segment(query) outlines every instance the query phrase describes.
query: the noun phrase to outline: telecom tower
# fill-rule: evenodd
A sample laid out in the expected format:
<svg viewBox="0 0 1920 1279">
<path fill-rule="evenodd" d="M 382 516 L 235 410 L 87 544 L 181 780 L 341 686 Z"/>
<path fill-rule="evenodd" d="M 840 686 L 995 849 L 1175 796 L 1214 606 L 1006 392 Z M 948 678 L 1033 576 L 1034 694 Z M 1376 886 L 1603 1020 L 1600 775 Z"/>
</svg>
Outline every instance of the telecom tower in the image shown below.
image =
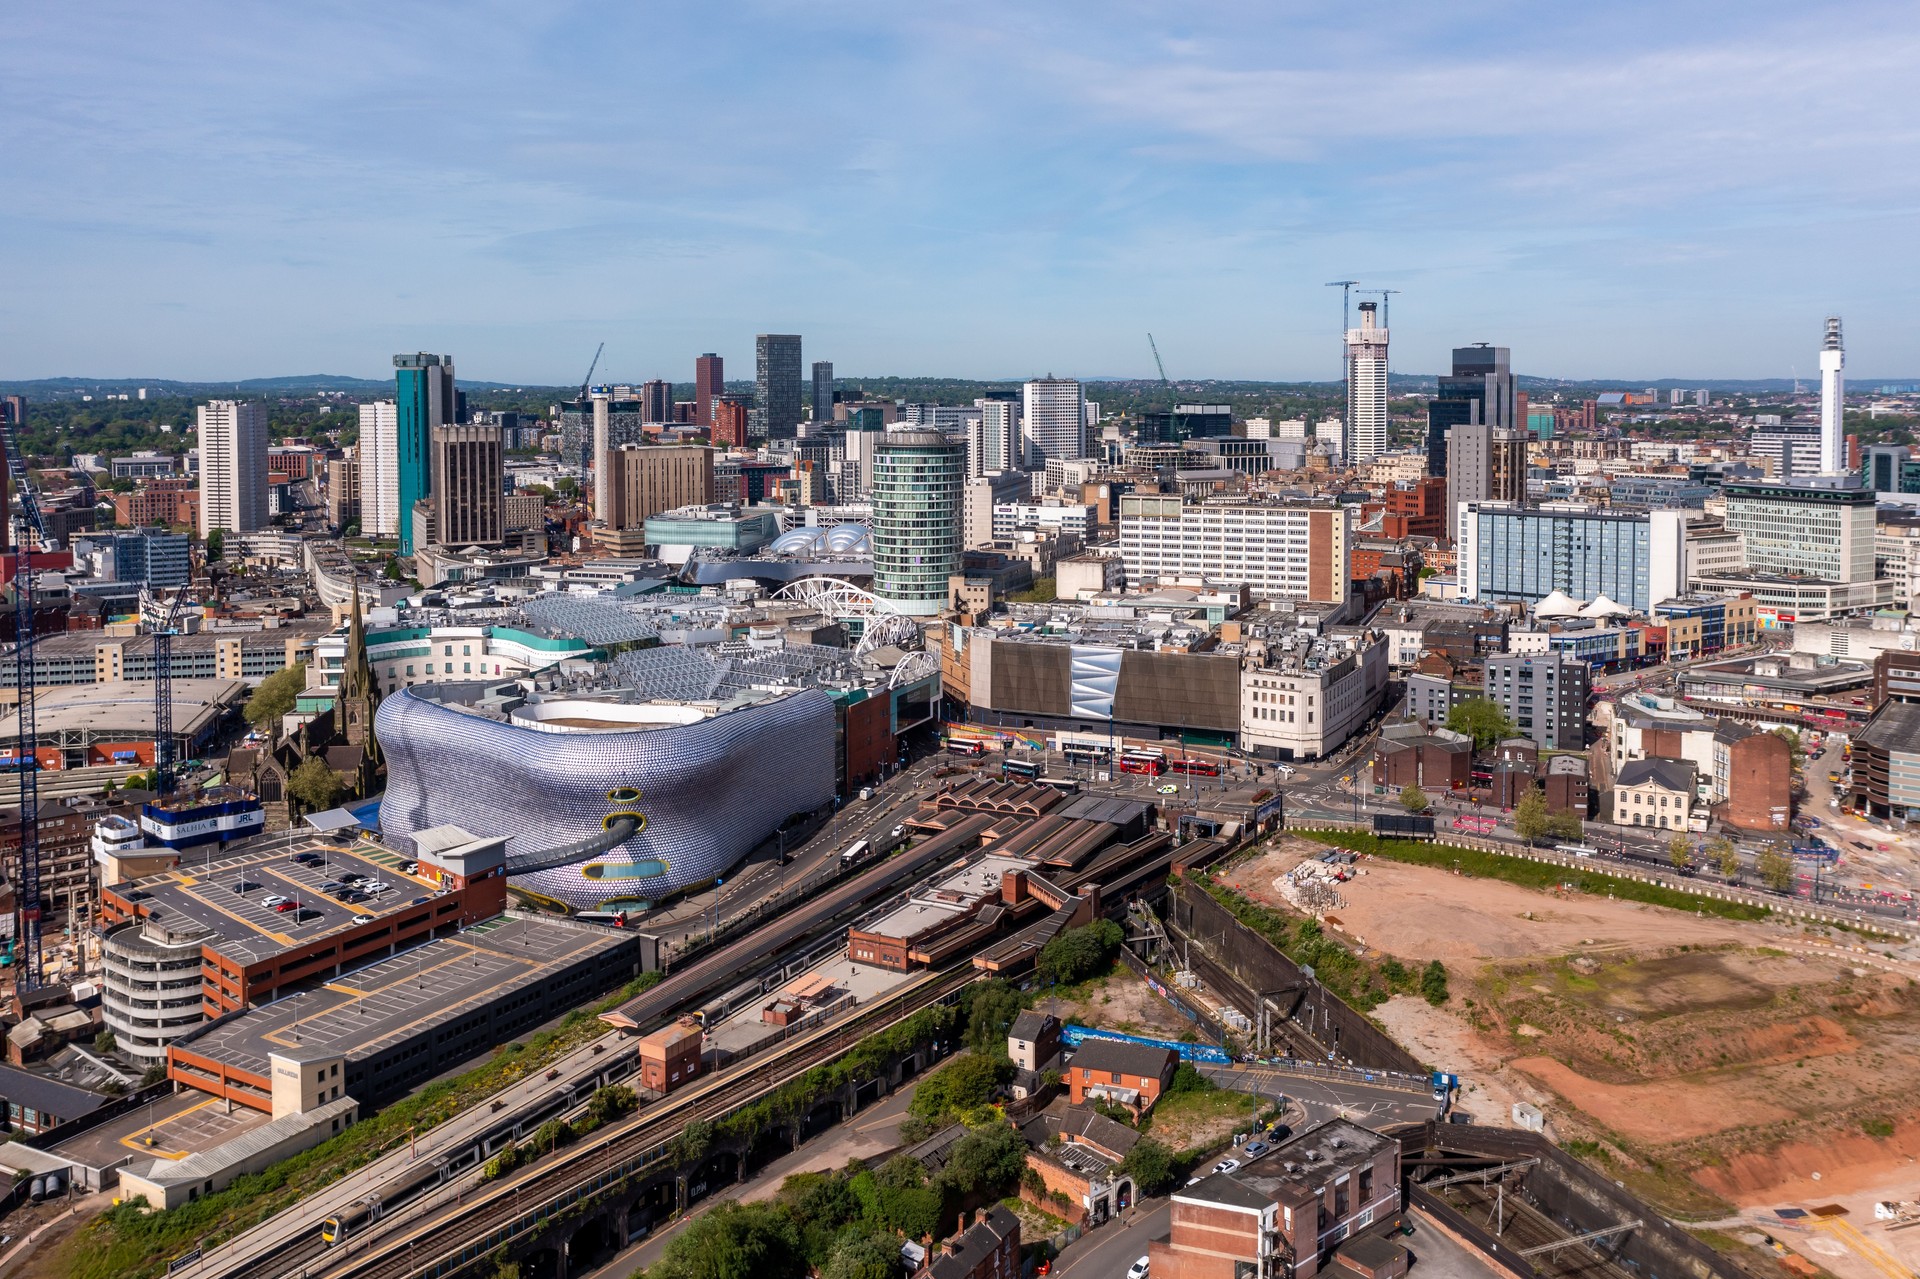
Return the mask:
<svg viewBox="0 0 1920 1279">
<path fill-rule="evenodd" d="M 1825 322 L 1825 335 L 1819 359 L 1821 378 L 1821 415 L 1820 419 L 1821 473 L 1829 475 L 1842 474 L 1847 468 L 1843 420 L 1844 378 L 1844 351 L 1840 316 L 1828 316 Z"/>
<path fill-rule="evenodd" d="M 1346 466 L 1358 466 L 1386 452 L 1388 431 L 1387 383 L 1388 329 L 1376 325 L 1377 303 L 1363 301 L 1359 304 L 1360 326 L 1346 330 L 1346 366 L 1348 384 L 1347 443 Z"/>
</svg>

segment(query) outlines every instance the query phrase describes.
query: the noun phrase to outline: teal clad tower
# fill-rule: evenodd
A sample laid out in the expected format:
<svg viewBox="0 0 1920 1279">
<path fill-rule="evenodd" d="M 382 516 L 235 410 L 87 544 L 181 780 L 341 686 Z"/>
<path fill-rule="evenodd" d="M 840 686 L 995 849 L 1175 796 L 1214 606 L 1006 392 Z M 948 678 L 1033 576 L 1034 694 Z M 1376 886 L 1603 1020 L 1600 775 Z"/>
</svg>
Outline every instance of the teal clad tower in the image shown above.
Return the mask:
<svg viewBox="0 0 1920 1279">
<path fill-rule="evenodd" d="M 456 402 L 453 357 L 416 352 L 393 356 L 397 385 L 396 402 L 400 555 L 414 555 L 413 514 L 416 503 L 432 496 L 431 466 L 433 428 L 454 422 Z"/>
</svg>

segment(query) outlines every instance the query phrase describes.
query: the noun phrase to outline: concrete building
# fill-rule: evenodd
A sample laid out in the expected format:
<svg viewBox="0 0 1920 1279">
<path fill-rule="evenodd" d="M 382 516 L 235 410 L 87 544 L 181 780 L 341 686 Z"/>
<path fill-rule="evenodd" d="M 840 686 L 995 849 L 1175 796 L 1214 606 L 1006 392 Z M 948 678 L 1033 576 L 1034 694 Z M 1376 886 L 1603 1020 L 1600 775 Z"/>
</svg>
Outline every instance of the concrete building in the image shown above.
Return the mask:
<svg viewBox="0 0 1920 1279">
<path fill-rule="evenodd" d="M 1343 1119 L 1332 1119 L 1301 1132 L 1233 1172 L 1208 1175 L 1172 1194 L 1169 1236 L 1147 1243 L 1152 1279 L 1308 1279 L 1328 1268 L 1336 1247 L 1400 1209 L 1400 1145 L 1396 1140 Z"/>
<path fill-rule="evenodd" d="M 1876 499 L 1872 490 L 1838 483 L 1826 484 L 1737 483 L 1725 486 L 1726 528 L 1743 536 L 1748 570 L 1816 579 L 1844 585 L 1874 581 Z"/>
<path fill-rule="evenodd" d="M 360 523 L 363 535 L 385 538 L 398 536 L 400 520 L 397 408 L 392 400 L 359 405 L 359 434 L 357 448 L 360 490 Z"/>
<path fill-rule="evenodd" d="M 1844 439 L 1844 351 L 1840 316 L 1826 317 L 1824 337 L 1819 359 L 1821 375 L 1820 466 L 1822 475 L 1836 475 L 1849 470 Z"/>
<path fill-rule="evenodd" d="M 271 517 L 268 500 L 268 426 L 266 405 L 250 401 L 216 400 L 197 408 L 200 458 L 201 529 L 206 532 L 249 533 L 267 526 Z"/>
<path fill-rule="evenodd" d="M 1920 818 L 1920 704 L 1903 701 L 1891 701 L 1880 707 L 1853 739 L 1852 784 L 1846 803 L 1854 810 L 1907 825 Z"/>
<path fill-rule="evenodd" d="M 1363 465 L 1386 450 L 1388 427 L 1388 330 L 1376 323 L 1377 303 L 1359 303 L 1360 325 L 1345 333 L 1347 389 L 1346 465 Z"/>
<path fill-rule="evenodd" d="M 1544 750 L 1581 750 L 1585 749 L 1586 708 L 1590 684 L 1590 667 L 1565 653 L 1551 652 L 1539 656 L 1504 655 L 1487 658 L 1484 669 L 1484 695 L 1504 710 L 1522 734 Z"/>
<path fill-rule="evenodd" d="M 750 436 L 757 440 L 794 438 L 801 417 L 802 399 L 802 338 L 796 334 L 759 334 L 755 338 L 756 361 L 755 403 L 750 422 Z"/>
<path fill-rule="evenodd" d="M 344 457 L 327 459 L 326 468 L 326 497 L 329 527 L 343 533 L 349 527 L 358 525 L 360 518 L 360 485 L 357 446 L 348 448 Z"/>
<path fill-rule="evenodd" d="M 503 449 L 500 427 L 442 424 L 432 429 L 433 504 L 435 515 L 435 541 L 448 547 L 497 546 L 505 539 Z"/>
<path fill-rule="evenodd" d="M 433 428 L 456 422 L 458 401 L 452 357 L 422 352 L 393 356 L 396 373 L 396 530 L 402 556 L 415 553 L 413 514 L 418 503 L 432 497 Z"/>
<path fill-rule="evenodd" d="M 834 421 L 834 378 L 832 362 L 816 361 L 811 366 L 810 398 L 814 433 L 820 433 L 830 429 Z"/>
<path fill-rule="evenodd" d="M 1266 639 L 1248 639 L 1242 675 L 1241 749 L 1263 757 L 1284 760 L 1321 758 L 1344 745 L 1378 708 L 1388 682 L 1387 644 L 1380 633 L 1366 629 L 1341 636 L 1317 636 L 1301 631 Z"/>
<path fill-rule="evenodd" d="M 1260 599 L 1292 598 L 1324 603 L 1346 602 L 1350 560 L 1350 509 L 1326 504 L 1228 501 L 1191 502 L 1179 496 L 1128 494 L 1121 497 L 1120 549 L 1129 581 L 1196 579 L 1246 581 Z"/>
<path fill-rule="evenodd" d="M 596 543 L 615 555 L 640 554 L 645 550 L 645 522 L 662 513 L 689 506 L 707 506 L 715 501 L 714 449 L 700 445 L 628 445 L 613 450 L 602 462 L 607 474 L 609 504 L 604 514 L 605 524 L 593 532 Z"/>
<path fill-rule="evenodd" d="M 964 444 L 934 431 L 912 430 L 882 434 L 875 449 L 873 492 L 874 592 L 905 613 L 931 616 L 947 606 L 947 580 L 959 569 L 961 544 L 961 492 L 964 481 Z"/>
<path fill-rule="evenodd" d="M 1075 459 L 1087 456 L 1084 395 L 1081 383 L 1072 379 L 1057 379 L 1050 376 L 1024 383 L 1023 394 L 1022 433 L 1025 442 L 1024 465 L 1041 469 L 1049 459 Z"/>
<path fill-rule="evenodd" d="M 1478 502 L 1501 502 L 1521 505 L 1526 497 L 1526 433 L 1477 422 L 1451 427 L 1447 434 L 1447 495 L 1454 516 L 1449 525 L 1456 540 L 1462 536 L 1460 529 L 1469 505 Z"/>
<path fill-rule="evenodd" d="M 1436 398 L 1429 402 L 1426 444 L 1427 475 L 1447 477 L 1451 469 L 1448 434 L 1454 427 L 1472 424 L 1504 429 L 1526 426 L 1516 419 L 1516 395 L 1508 348 L 1481 343 L 1452 350 L 1452 375 L 1439 378 Z"/>
</svg>

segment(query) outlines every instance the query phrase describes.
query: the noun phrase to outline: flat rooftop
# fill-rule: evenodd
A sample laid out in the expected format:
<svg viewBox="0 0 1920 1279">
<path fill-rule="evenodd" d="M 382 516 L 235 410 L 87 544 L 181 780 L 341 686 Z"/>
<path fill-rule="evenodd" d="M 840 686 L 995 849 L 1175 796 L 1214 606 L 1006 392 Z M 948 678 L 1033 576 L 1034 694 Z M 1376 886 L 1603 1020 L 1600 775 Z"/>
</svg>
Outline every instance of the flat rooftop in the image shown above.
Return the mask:
<svg viewBox="0 0 1920 1279">
<path fill-rule="evenodd" d="M 1033 869 L 1033 861 L 987 854 L 912 891 L 908 899 L 878 919 L 856 928 L 865 935 L 903 939 L 917 938 L 942 922 L 967 915 L 981 899 L 998 898 L 1005 873 Z"/>
<path fill-rule="evenodd" d="M 617 947 L 628 935 L 536 917 L 500 917 L 347 972 L 315 989 L 286 994 L 202 1032 L 182 1047 L 238 1070 L 270 1078 L 269 1054 L 343 1055 L 353 1060 L 416 1037 L 488 1003 L 509 999 L 588 955 Z"/>
<path fill-rule="evenodd" d="M 403 858 L 371 843 L 309 833 L 252 845 L 245 852 L 221 857 L 217 845 L 181 851 L 182 866 L 163 874 L 108 886 L 103 890 L 140 915 L 179 931 L 183 922 L 200 925 L 219 938 L 211 944 L 223 955 L 248 964 L 264 960 L 286 949 L 403 910 L 439 892 L 430 881 L 402 873 Z M 320 889 L 322 884 L 342 881 L 347 874 L 358 875 L 361 883 L 384 883 L 389 887 L 359 903 L 344 902 Z M 269 896 L 300 903 L 300 910 L 281 911 L 266 903 Z M 309 866 L 290 859 L 302 853 L 317 854 L 322 860 Z"/>
<path fill-rule="evenodd" d="M 150 681 L 123 681 L 43 686 L 35 692 L 35 731 L 41 736 L 63 731 L 83 731 L 93 734 L 151 738 L 155 731 L 154 684 Z M 173 730 L 176 737 L 196 737 L 247 696 L 243 681 L 213 678 L 178 678 L 173 681 Z M 10 712 L 0 719 L 0 734 L 10 739 L 16 734 L 16 715 Z"/>
</svg>

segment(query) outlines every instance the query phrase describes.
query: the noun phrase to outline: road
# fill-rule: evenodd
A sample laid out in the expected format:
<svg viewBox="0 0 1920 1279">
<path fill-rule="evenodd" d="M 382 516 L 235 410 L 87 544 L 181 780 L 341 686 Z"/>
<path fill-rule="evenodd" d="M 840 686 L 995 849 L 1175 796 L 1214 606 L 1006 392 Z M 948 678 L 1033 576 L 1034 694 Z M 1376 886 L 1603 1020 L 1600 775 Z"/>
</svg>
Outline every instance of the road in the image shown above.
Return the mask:
<svg viewBox="0 0 1920 1279">
<path fill-rule="evenodd" d="M 1404 1089 L 1342 1080 L 1319 1079 L 1294 1072 L 1255 1065 L 1203 1066 L 1202 1071 L 1222 1087 L 1276 1099 L 1283 1097 L 1300 1103 L 1305 1112 L 1304 1122 L 1295 1127 L 1308 1127 L 1333 1118 L 1345 1118 L 1369 1127 L 1424 1121 L 1437 1116 L 1441 1106 L 1430 1097 Z"/>
<path fill-rule="evenodd" d="M 1052 1275 L 1080 1279 L 1123 1279 L 1132 1263 L 1146 1254 L 1150 1239 L 1167 1235 L 1170 1229 L 1171 1211 L 1170 1199 L 1142 1199 L 1117 1222 L 1108 1223 L 1088 1232 L 1064 1250 L 1052 1271 Z"/>
</svg>

